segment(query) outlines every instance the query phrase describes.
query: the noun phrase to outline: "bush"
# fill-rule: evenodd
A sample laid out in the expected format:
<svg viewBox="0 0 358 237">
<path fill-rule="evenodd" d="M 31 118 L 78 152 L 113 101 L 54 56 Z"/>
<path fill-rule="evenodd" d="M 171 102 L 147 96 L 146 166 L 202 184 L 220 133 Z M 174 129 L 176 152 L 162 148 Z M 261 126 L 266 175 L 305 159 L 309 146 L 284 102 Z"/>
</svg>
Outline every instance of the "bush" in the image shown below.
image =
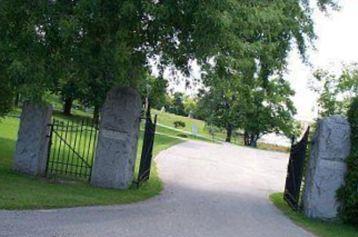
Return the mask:
<svg viewBox="0 0 358 237">
<path fill-rule="evenodd" d="M 345 179 L 345 185 L 339 189 L 337 194 L 338 200 L 342 203 L 339 211 L 340 215 L 344 222 L 350 223 L 358 226 L 358 96 L 353 101 L 348 112 L 348 120 L 351 126 L 351 153 L 347 160 L 347 173 Z"/>
<path fill-rule="evenodd" d="M 185 122 L 181 121 L 174 121 L 173 123 L 175 128 L 184 128 L 186 126 Z"/>
</svg>

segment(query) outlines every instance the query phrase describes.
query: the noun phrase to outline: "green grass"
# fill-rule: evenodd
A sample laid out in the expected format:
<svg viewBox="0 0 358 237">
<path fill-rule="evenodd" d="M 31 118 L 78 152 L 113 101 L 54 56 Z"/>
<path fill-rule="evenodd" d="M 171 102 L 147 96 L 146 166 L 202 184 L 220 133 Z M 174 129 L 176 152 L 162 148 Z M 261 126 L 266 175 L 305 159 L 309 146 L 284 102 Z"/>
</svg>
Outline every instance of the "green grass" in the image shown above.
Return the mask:
<svg viewBox="0 0 358 237">
<path fill-rule="evenodd" d="M 275 193 L 270 195 L 270 199 L 277 208 L 279 209 L 295 223 L 303 228 L 320 237 L 358 237 L 358 229 L 352 226 L 336 222 L 325 222 L 321 220 L 307 218 L 301 213 L 293 211 L 283 199 L 283 193 Z"/>
<path fill-rule="evenodd" d="M 205 122 L 201 120 L 191 118 L 177 115 L 166 112 L 162 112 L 157 110 L 152 109 L 152 114 L 158 114 L 158 123 L 171 127 L 174 127 L 174 122 L 176 121 L 180 121 L 184 122 L 186 126 L 180 130 L 182 130 L 188 132 L 192 132 L 192 126 L 194 125 L 196 126 L 198 130 L 198 134 L 209 138 L 210 141 L 211 136 L 208 131 L 205 127 Z M 221 132 L 215 135 L 216 139 L 220 139 L 221 140 L 225 139 L 225 133 Z"/>
<path fill-rule="evenodd" d="M 197 140 L 209 142 L 216 142 L 214 141 L 208 137 L 195 136 L 195 135 L 185 132 L 183 132 L 168 128 L 167 127 L 163 127 L 159 125 L 157 125 L 156 130 L 157 133 L 166 134 L 172 136 L 189 139 L 192 140 Z"/>
<path fill-rule="evenodd" d="M 164 131 L 164 132 L 174 136 L 183 136 L 193 140 L 198 140 L 210 142 L 220 142 L 225 141 L 226 135 L 224 130 L 216 133 L 213 139 L 206 127 L 205 121 L 200 120 L 186 117 L 173 114 L 167 112 L 163 112 L 153 109 L 152 114 L 158 114 L 158 123 L 170 127 L 174 127 L 174 121 L 180 121 L 184 122 L 186 126 L 180 129 L 182 132 L 159 126 L 156 129 L 160 132 Z M 289 152 L 289 148 L 276 145 L 261 143 L 259 142 L 257 145 L 257 149 L 266 150 L 276 151 L 281 152 Z M 233 144 L 244 146 L 244 141 L 242 136 L 233 135 L 231 141 L 232 145 Z M 186 132 L 191 133 L 193 124 L 197 127 L 199 136 L 195 136 L 183 132 Z"/>
<path fill-rule="evenodd" d="M 160 193 L 162 189 L 162 183 L 159 179 L 155 164 L 153 166 L 150 180 L 138 189 L 132 186 L 129 190 L 117 190 L 94 188 L 87 183 L 68 181 L 62 182 L 23 175 L 16 173 L 11 170 L 12 160 L 19 123 L 18 118 L 8 117 L 0 121 L 0 209 L 25 209 L 56 208 L 95 205 L 101 205 L 122 204 L 140 201 L 154 196 Z M 167 136 L 157 135 L 155 139 L 154 154 L 171 146 L 181 141 Z"/>
</svg>

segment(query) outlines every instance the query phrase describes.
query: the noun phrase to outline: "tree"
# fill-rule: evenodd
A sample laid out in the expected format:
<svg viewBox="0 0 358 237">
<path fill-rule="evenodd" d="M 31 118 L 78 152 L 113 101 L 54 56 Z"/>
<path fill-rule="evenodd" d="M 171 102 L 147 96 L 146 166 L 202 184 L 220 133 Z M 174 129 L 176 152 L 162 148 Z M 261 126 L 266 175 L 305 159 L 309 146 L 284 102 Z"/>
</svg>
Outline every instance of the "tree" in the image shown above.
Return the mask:
<svg viewBox="0 0 358 237">
<path fill-rule="evenodd" d="M 348 112 L 348 119 L 351 126 L 351 151 L 350 155 L 347 159 L 347 172 L 345 178 L 345 184 L 337 191 L 337 195 L 338 199 L 341 203 L 339 210 L 340 215 L 345 222 L 350 223 L 354 225 L 358 225 L 358 191 L 357 187 L 358 177 L 358 97 L 355 97 L 352 101 L 350 108 Z"/>
<path fill-rule="evenodd" d="M 168 86 L 168 82 L 164 78 L 160 77 L 157 78 L 148 74 L 147 74 L 146 78 L 140 83 L 139 90 L 143 98 L 148 97 L 152 108 L 160 109 L 164 106 L 166 105 L 166 91 Z"/>
<path fill-rule="evenodd" d="M 230 79 L 210 80 L 212 82 L 216 81 L 217 84 L 211 86 L 209 90 L 203 91 L 202 90 L 198 104 L 200 114 L 209 124 L 226 129 L 226 141 L 230 142 L 234 130 L 240 129 L 245 132 L 245 144 L 256 147 L 258 139 L 264 134 L 274 132 L 282 132 L 290 137 L 294 132 L 294 123 L 293 116 L 296 111 L 290 98 L 294 93 L 287 82 L 281 78 L 272 78 L 265 82 L 259 78 L 246 78 L 234 77 Z"/>
<path fill-rule="evenodd" d="M 33 100 L 40 100 L 46 89 L 51 83 L 49 73 L 53 67 L 51 59 L 52 53 L 48 51 L 50 46 L 43 43 L 43 29 L 41 26 L 45 25 L 44 19 L 47 16 L 39 17 L 43 11 L 44 3 L 39 2 L 9 1 L 2 1 L 0 5 L 0 31 L 2 36 L 0 40 L 0 60 L 1 62 L 0 73 L 4 79 L 20 92 L 23 97 Z"/>
<path fill-rule="evenodd" d="M 314 77 L 311 81 L 311 90 L 315 92 L 319 95 L 318 101 L 319 109 L 319 116 L 324 117 L 330 116 L 336 114 L 346 114 L 351 103 L 353 98 L 358 95 L 358 65 L 354 64 L 344 68 L 342 72 L 339 76 L 333 74 L 328 71 L 320 69 L 315 71 L 313 75 Z"/>
<path fill-rule="evenodd" d="M 277 133 L 282 132 L 287 136 L 290 137 L 295 133 L 295 125 L 293 115 L 297 112 L 290 97 L 294 95 L 293 91 L 290 87 L 288 82 L 281 78 L 273 78 L 265 83 L 265 87 L 261 86 L 264 83 L 259 80 L 251 86 L 246 87 L 246 91 L 241 94 L 241 102 L 240 106 L 241 110 L 240 119 L 241 123 L 241 127 L 244 131 L 244 139 L 245 145 L 256 147 L 257 145 L 257 141 L 263 134 L 275 132 Z"/>
<path fill-rule="evenodd" d="M 23 96 L 31 100 L 40 100 L 45 92 L 59 90 L 58 81 L 74 78 L 85 85 L 97 85 L 101 88 L 109 88 L 115 85 L 138 87 L 140 83 L 145 77 L 149 67 L 149 59 L 158 58 L 159 67 L 172 66 L 188 74 L 190 66 L 188 62 L 194 59 L 204 68 L 211 66 L 210 59 L 215 58 L 219 55 L 228 55 L 236 59 L 251 55 L 251 59 L 264 57 L 274 52 L 284 58 L 294 38 L 298 43 L 300 51 L 304 52 L 307 40 L 312 39 L 314 35 L 311 18 L 311 10 L 306 0 L 285 1 L 281 0 L 268 2 L 259 0 L 251 1 L 216 0 L 204 1 L 199 0 L 187 1 L 144 1 L 118 0 L 108 1 L 100 0 L 90 1 L 86 0 L 64 1 L 33 1 L 3 0 L 0 7 L 0 44 L 3 52 L 2 59 L 6 59 L 3 68 L 10 72 L 11 81 L 18 85 Z M 319 5 L 322 9 L 334 5 L 334 0 L 318 0 Z M 282 39 L 282 44 L 273 48 L 277 49 L 281 47 L 282 51 L 270 51 L 278 37 Z M 275 58 L 265 62 L 281 64 Z"/>
<path fill-rule="evenodd" d="M 269 2 L 263 1 L 251 1 L 247 4 L 240 2 L 238 8 L 233 8 L 240 16 L 231 18 L 238 24 L 231 25 L 234 31 L 240 31 L 243 41 L 233 39 L 229 42 L 224 40 L 221 44 L 222 49 L 205 69 L 204 85 L 206 89 L 206 101 L 211 101 L 211 111 L 206 111 L 207 118 L 214 122 L 220 127 L 225 127 L 227 131 L 227 140 L 229 142 L 233 128 L 240 127 L 245 130 L 245 143 L 256 147 L 257 139 L 264 133 L 272 131 L 282 131 L 289 135 L 292 131 L 292 115 L 296 112 L 289 97 L 294 93 L 283 79 L 282 75 L 287 66 L 287 57 L 295 41 L 298 49 L 303 59 L 306 60 L 306 49 L 315 37 L 309 4 L 307 1 L 273 1 Z M 319 1 L 318 3 L 322 10 L 327 10 L 326 6 L 336 7 L 335 2 L 329 1 Z M 246 21 L 242 19 L 256 19 L 253 21 Z M 238 81 L 231 83 L 226 81 Z M 264 12 L 258 9 L 265 9 Z"/>
<path fill-rule="evenodd" d="M 222 128 L 226 130 L 226 142 L 231 142 L 232 134 L 234 130 L 240 127 L 239 116 L 240 112 L 239 105 L 239 89 L 238 80 L 228 79 L 215 80 L 217 82 L 215 85 L 211 86 L 209 90 L 201 90 L 199 93 L 198 109 L 197 113 L 200 117 L 204 118 L 207 123 L 211 126 Z M 214 80 L 210 81 L 213 82 Z"/>
<path fill-rule="evenodd" d="M 196 103 L 195 99 L 192 98 L 188 96 L 187 95 L 184 99 L 184 110 L 185 114 L 186 114 L 190 117 L 192 118 L 197 116 L 195 114 L 197 104 Z"/>
<path fill-rule="evenodd" d="M 180 92 L 175 92 L 171 98 L 171 101 L 168 107 L 168 111 L 175 114 L 183 116 L 187 116 L 186 112 L 185 114 L 184 99 L 184 94 Z"/>
<path fill-rule="evenodd" d="M 77 84 L 74 82 L 67 82 L 66 84 L 62 86 L 60 93 L 62 95 L 60 95 L 64 103 L 63 108 L 63 114 L 66 115 L 71 115 L 71 113 L 73 102 L 75 99 L 79 98 L 80 94 L 78 84 Z"/>
</svg>

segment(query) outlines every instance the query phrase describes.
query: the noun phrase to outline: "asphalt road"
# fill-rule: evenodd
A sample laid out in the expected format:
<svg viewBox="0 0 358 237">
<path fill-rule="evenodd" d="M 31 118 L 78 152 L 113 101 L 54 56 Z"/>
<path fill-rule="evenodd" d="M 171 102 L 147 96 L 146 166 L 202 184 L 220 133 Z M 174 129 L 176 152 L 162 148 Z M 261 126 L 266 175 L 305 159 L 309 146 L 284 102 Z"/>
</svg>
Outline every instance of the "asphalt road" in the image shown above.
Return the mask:
<svg viewBox="0 0 358 237">
<path fill-rule="evenodd" d="M 198 236 L 213 237 L 257 237 L 279 237 L 283 236 L 292 237 L 313 236 L 295 225 L 269 202 L 268 195 L 272 192 L 283 191 L 287 161 L 287 154 L 257 150 L 225 144 L 223 145 L 189 141 L 173 147 L 161 153 L 157 158 L 160 174 L 165 184 L 165 189 L 161 195 L 155 198 L 136 204 L 117 206 L 74 208 L 54 210 L 24 211 L 0 211 L 0 236 L 33 237 L 85 236 L 156 237 L 194 237 Z"/>
</svg>

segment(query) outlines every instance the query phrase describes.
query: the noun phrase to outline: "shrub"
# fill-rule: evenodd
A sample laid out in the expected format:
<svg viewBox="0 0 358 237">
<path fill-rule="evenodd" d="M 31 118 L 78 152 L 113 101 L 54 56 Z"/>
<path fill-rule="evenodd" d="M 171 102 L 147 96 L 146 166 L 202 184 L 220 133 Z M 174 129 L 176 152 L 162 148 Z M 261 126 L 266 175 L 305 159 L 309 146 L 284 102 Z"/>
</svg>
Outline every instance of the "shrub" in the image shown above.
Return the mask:
<svg viewBox="0 0 358 237">
<path fill-rule="evenodd" d="M 184 128 L 186 126 L 185 122 L 181 121 L 174 121 L 173 123 L 175 128 Z"/>
<path fill-rule="evenodd" d="M 348 112 L 348 120 L 351 126 L 351 153 L 347 160 L 347 173 L 345 179 L 345 185 L 338 190 L 337 194 L 338 200 L 342 203 L 339 211 L 341 217 L 343 221 L 351 224 L 358 225 L 358 96 L 353 101 Z"/>
</svg>

